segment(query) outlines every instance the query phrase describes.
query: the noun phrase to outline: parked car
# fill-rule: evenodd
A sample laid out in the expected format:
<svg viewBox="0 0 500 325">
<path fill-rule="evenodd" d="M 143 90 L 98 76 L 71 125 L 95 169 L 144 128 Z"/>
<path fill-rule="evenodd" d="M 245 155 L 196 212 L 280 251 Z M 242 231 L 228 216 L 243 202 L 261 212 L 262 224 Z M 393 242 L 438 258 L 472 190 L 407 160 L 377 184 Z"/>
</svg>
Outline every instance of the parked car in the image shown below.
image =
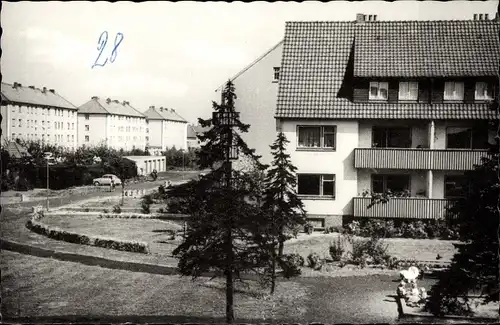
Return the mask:
<svg viewBox="0 0 500 325">
<path fill-rule="evenodd" d="M 111 174 L 106 174 L 99 178 L 93 179 L 93 183 L 95 186 L 106 185 L 110 185 L 113 179 L 115 185 L 121 185 L 122 183 L 120 179 L 115 175 Z"/>
</svg>

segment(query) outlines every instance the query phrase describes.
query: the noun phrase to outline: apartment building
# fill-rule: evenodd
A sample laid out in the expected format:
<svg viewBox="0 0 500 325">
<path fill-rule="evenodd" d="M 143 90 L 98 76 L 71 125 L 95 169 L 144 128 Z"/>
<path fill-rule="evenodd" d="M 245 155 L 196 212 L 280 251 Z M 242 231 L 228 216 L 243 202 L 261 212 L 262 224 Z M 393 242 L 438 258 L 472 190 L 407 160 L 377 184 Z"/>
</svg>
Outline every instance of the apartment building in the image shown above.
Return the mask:
<svg viewBox="0 0 500 325">
<path fill-rule="evenodd" d="M 240 114 L 241 121 L 246 124 L 250 124 L 249 132 L 242 134 L 242 138 L 246 141 L 250 148 L 256 149 L 256 154 L 261 156 L 261 162 L 268 164 L 272 162 L 272 157 L 269 147 L 275 140 L 276 134 L 276 130 L 274 117 L 278 90 L 278 82 L 280 78 L 280 70 L 283 48 L 283 41 L 280 41 L 258 58 L 230 79 L 234 85 L 237 97 L 235 100 L 235 108 Z M 225 85 L 225 83 L 215 90 L 218 96 L 222 95 L 222 91 Z M 216 100 L 221 100 L 221 96 Z"/>
<path fill-rule="evenodd" d="M 276 111 L 277 131 L 283 131 L 291 142 L 288 148 L 293 163 L 297 166 L 298 193 L 302 198 L 309 216 L 320 227 L 338 224 L 346 217 L 384 217 L 432 219 L 444 217 L 451 202 L 464 195 L 463 172 L 472 169 L 486 153 L 487 144 L 493 142 L 494 130 L 490 129 L 488 121 L 497 118 L 490 104 L 498 95 L 498 63 L 500 59 L 499 21 L 476 15 L 475 20 L 459 21 L 377 21 L 376 16 L 359 14 L 356 21 L 334 22 L 290 22 L 286 24 L 280 80 Z M 367 208 L 371 200 L 362 193 L 381 193 L 389 190 L 402 196 L 392 199 L 389 203 Z"/>
<path fill-rule="evenodd" d="M 150 154 L 159 155 L 168 148 L 174 147 L 178 149 L 187 150 L 187 121 L 183 118 L 173 109 L 160 107 L 150 106 L 148 110 L 144 112 L 146 119 L 146 145 Z"/>
<path fill-rule="evenodd" d="M 103 144 L 110 148 L 127 150 L 138 149 L 145 150 L 146 146 L 146 119 L 144 115 L 136 109 L 132 107 L 128 101 L 123 101 L 113 100 L 109 98 L 105 99 L 94 96 L 91 100 L 82 105 L 78 109 L 78 145 L 94 146 Z"/>
<path fill-rule="evenodd" d="M 204 143 L 203 143 L 198 139 L 198 135 L 203 133 L 207 131 L 208 129 L 209 128 L 205 128 L 198 125 L 188 125 L 187 130 L 187 144 L 188 148 L 197 148 L 201 147 Z"/>
<path fill-rule="evenodd" d="M 20 83 L 14 82 L 15 84 L 1 83 L 1 96 L 2 102 L 1 107 L 2 121 L 1 125 L 2 129 L 2 137 L 7 140 L 14 140 L 19 139 L 37 141 L 58 145 L 74 150 L 77 146 L 77 108 L 71 103 L 64 98 L 53 89 L 47 89 L 46 87 L 38 88 L 34 86 L 24 86 Z"/>
</svg>

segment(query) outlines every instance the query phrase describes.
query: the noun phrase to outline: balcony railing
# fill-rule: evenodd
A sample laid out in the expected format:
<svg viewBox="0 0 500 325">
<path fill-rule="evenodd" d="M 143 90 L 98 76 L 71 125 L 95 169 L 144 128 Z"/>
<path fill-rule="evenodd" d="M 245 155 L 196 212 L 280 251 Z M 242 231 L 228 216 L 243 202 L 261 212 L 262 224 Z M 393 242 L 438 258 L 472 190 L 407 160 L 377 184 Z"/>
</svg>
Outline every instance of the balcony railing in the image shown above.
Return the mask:
<svg viewBox="0 0 500 325">
<path fill-rule="evenodd" d="M 355 168 L 403 169 L 444 170 L 450 170 L 459 171 L 472 170 L 474 166 L 481 163 L 481 157 L 487 156 L 487 150 L 446 149 L 395 148 L 356 148 L 354 151 L 354 160 Z"/>
<path fill-rule="evenodd" d="M 354 217 L 390 218 L 430 219 L 436 219 L 451 218 L 455 216 L 447 209 L 452 206 L 455 200 L 447 199 L 412 198 L 392 198 L 386 203 L 380 203 L 368 208 L 371 201 L 371 197 L 354 197 Z"/>
</svg>

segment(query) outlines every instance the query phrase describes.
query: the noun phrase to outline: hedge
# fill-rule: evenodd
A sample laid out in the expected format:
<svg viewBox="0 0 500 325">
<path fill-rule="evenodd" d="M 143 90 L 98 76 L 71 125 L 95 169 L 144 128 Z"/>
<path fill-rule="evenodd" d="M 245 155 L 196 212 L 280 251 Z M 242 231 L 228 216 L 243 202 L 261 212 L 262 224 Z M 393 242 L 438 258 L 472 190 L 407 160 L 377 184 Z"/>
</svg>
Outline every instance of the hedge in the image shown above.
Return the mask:
<svg viewBox="0 0 500 325">
<path fill-rule="evenodd" d="M 38 221 L 43 217 L 43 213 L 35 213 L 31 219 L 27 221 L 26 226 L 29 229 L 34 232 L 56 240 L 59 240 L 77 244 L 93 246 L 131 252 L 145 253 L 147 254 L 149 250 L 147 244 L 142 242 L 118 240 L 114 239 L 108 239 L 83 235 L 66 231 L 56 227 L 52 228 Z"/>
</svg>

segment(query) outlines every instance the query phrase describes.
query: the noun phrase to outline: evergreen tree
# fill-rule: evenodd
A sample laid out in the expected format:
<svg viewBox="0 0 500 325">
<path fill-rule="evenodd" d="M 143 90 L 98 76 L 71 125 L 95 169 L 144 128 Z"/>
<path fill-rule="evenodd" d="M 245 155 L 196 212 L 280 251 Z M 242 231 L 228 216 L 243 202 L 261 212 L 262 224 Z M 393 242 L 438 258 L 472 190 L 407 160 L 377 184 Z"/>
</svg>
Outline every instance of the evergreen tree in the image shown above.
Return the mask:
<svg viewBox="0 0 500 325">
<path fill-rule="evenodd" d="M 284 242 L 290 237 L 289 233 L 306 224 L 306 213 L 302 202 L 297 195 L 296 190 L 297 182 L 295 173 L 297 169 L 292 163 L 290 159 L 290 155 L 286 153 L 286 146 L 289 142 L 281 131 L 276 140 L 270 147 L 272 151 L 273 159 L 271 167 L 267 172 L 265 180 L 265 188 L 263 209 L 266 213 L 268 220 L 264 225 L 269 227 L 263 232 L 270 237 L 264 242 L 271 250 L 272 257 L 271 262 L 271 293 L 274 293 L 275 288 L 276 270 L 276 265 L 283 256 Z M 276 255 L 276 248 L 279 249 Z"/>
<path fill-rule="evenodd" d="M 199 119 L 200 125 L 209 129 L 198 137 L 204 144 L 197 153 L 198 164 L 201 168 L 210 170 L 207 174 L 187 185 L 175 187 L 167 193 L 169 197 L 189 197 L 187 201 L 190 216 L 185 239 L 172 253 L 179 258 L 178 268 L 182 274 L 197 277 L 207 272 L 213 272 L 224 275 L 226 279 L 226 321 L 231 324 L 234 320 L 233 301 L 233 284 L 235 280 L 241 280 L 242 271 L 259 271 L 259 262 L 266 256 L 260 256 L 253 239 L 252 231 L 259 220 L 260 209 L 248 199 L 252 194 L 253 185 L 249 181 L 249 177 L 242 177 L 245 173 L 232 168 L 231 162 L 227 160 L 228 150 L 228 141 L 238 148 L 240 155 L 251 159 L 260 170 L 264 168 L 255 154 L 241 138 L 240 133 L 247 132 L 250 125 L 243 124 L 236 116 L 234 127 L 223 125 L 212 119 L 205 120 Z M 222 104 L 213 103 L 213 108 L 216 113 L 235 112 L 234 101 L 236 97 L 233 84 L 229 81 L 224 88 Z"/>
</svg>

